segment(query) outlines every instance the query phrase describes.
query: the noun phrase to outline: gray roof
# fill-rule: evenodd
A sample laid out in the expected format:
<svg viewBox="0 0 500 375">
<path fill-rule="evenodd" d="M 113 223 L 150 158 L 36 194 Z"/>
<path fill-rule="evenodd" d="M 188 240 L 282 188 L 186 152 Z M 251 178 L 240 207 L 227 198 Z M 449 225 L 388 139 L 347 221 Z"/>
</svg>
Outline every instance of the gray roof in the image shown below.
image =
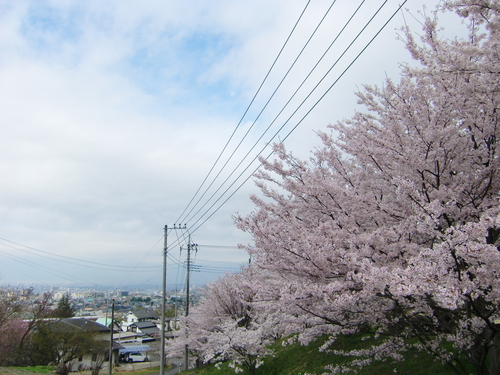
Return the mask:
<svg viewBox="0 0 500 375">
<path fill-rule="evenodd" d="M 110 328 L 85 318 L 65 318 L 54 322 L 55 331 L 64 332 L 77 330 L 87 332 L 109 332 Z"/>
<path fill-rule="evenodd" d="M 153 328 L 151 327 L 157 328 L 157 325 L 154 323 L 150 321 L 144 321 L 140 322 L 135 322 L 131 324 L 131 326 L 135 326 L 139 328 L 139 329 L 148 328 Z"/>
<path fill-rule="evenodd" d="M 156 313 L 152 310 L 144 309 L 138 309 L 130 311 L 130 313 L 135 315 L 138 319 L 157 319 L 158 317 Z"/>
</svg>

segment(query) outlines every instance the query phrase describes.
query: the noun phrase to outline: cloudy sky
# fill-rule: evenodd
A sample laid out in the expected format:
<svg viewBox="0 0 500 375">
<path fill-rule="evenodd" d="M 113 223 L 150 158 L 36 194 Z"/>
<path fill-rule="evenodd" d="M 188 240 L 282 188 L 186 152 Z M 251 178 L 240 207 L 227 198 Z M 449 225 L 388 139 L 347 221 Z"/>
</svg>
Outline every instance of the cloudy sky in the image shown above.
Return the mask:
<svg viewBox="0 0 500 375">
<path fill-rule="evenodd" d="M 180 238 L 189 234 L 197 245 L 195 282 L 202 283 L 225 271 L 233 272 L 249 258 L 235 246 L 251 242 L 251 238 L 234 228 L 231 216 L 252 211 L 248 195 L 256 191 L 251 180 L 244 182 L 259 164 L 254 160 L 260 153 L 269 156 L 268 144 L 286 138 L 287 148 L 304 157 L 319 143 L 314 132 L 353 114 L 356 104 L 354 93 L 363 84 L 381 84 L 385 76 L 398 77 L 398 63 L 410 60 L 395 31 L 406 22 L 418 31 L 418 13 L 423 1 L 409 0 L 393 19 L 383 28 L 401 1 L 384 1 L 324 0 L 238 0 L 142 1 L 0 0 L 0 283 L 107 285 L 122 289 L 131 284 L 161 285 L 163 227 L 186 222 L 188 230 L 169 230 L 168 282 L 182 284 L 186 245 Z M 380 29 L 384 29 L 351 66 L 353 61 Z M 354 19 L 337 36 L 358 7 Z"/>
</svg>

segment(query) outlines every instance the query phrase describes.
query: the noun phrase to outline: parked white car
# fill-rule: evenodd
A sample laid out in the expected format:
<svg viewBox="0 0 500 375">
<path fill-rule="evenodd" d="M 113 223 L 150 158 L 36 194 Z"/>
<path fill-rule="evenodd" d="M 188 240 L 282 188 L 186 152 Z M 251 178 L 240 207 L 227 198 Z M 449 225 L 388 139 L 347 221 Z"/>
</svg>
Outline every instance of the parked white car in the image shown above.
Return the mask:
<svg viewBox="0 0 500 375">
<path fill-rule="evenodd" d="M 149 359 L 145 354 L 138 352 L 133 352 L 126 354 L 125 358 L 124 358 L 126 362 L 130 363 L 137 362 L 144 362 L 149 361 Z"/>
</svg>

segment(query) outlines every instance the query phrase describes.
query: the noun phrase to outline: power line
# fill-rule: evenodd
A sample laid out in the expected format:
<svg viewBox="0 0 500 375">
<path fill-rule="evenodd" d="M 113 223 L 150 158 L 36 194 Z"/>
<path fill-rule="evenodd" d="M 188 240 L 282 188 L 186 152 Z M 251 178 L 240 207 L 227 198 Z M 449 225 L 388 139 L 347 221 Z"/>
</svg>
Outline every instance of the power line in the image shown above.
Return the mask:
<svg viewBox="0 0 500 375">
<path fill-rule="evenodd" d="M 306 4 L 299 17 L 285 41 L 279 52 L 265 76 L 259 87 L 253 97 L 239 121 L 233 132 L 226 143 L 218 157 L 206 176 L 198 189 L 184 210 L 181 214 L 177 222 L 181 222 L 186 221 L 183 219 L 181 220 L 185 212 L 189 207 L 203 186 L 217 164 L 242 122 L 256 98 L 269 76 L 275 65 L 289 41 L 310 3 L 310 0 Z"/>
<path fill-rule="evenodd" d="M 323 94 L 297 123 L 285 137 L 283 140 L 286 140 L 291 134 L 295 130 L 326 95 L 330 91 L 352 66 L 377 37 L 385 28 L 394 17 L 401 9 L 408 0 L 405 0 L 387 20 L 351 62 Z M 234 195 L 251 177 L 256 171 L 260 168 L 261 164 L 231 193 L 216 209 L 197 226 L 196 226 L 203 218 L 207 214 L 238 180 L 243 174 L 259 156 L 265 148 L 265 146 L 259 154 L 245 169 L 211 206 L 200 216 L 195 223 L 190 225 L 193 227 L 192 233 L 196 232 L 205 222 L 209 219 Z M 268 159 L 275 152 L 271 152 L 265 159 Z M 312 91 L 301 104 L 302 105 L 306 99 L 310 97 Z M 387 0 L 381 5 L 384 6 L 387 2 Z M 292 116 L 298 111 L 296 109 Z M 314 89 L 318 88 L 319 82 L 318 84 Z M 291 115 L 286 123 L 291 119 Z M 362 31 L 366 28 L 366 24 Z M 348 46 L 350 47 L 354 41 Z M 342 55 L 343 56 L 346 51 L 344 51 Z M 282 126 L 278 132 L 284 127 Z M 277 132 L 273 138 L 278 134 Z M 374 15 L 369 22 L 373 19 Z"/>
<path fill-rule="evenodd" d="M 139 266 L 144 260 L 158 244 L 163 239 L 161 236 L 160 238 L 153 247 L 150 248 L 150 249 L 143 257 L 140 261 L 129 273 L 122 281 L 118 286 L 118 288 L 122 285 L 129 276 L 139 268 Z"/>
<path fill-rule="evenodd" d="M 200 245 L 199 243 L 198 247 L 215 248 L 226 248 L 235 249 L 239 249 L 239 247 L 237 246 L 218 245 Z"/>
<path fill-rule="evenodd" d="M 113 268 L 126 269 L 146 268 L 148 269 L 155 268 L 151 266 L 136 267 L 138 266 L 128 266 L 108 264 L 101 263 L 65 256 L 61 255 L 38 249 L 31 247 L 12 241 L 8 240 L 4 238 L 0 238 L 0 240 L 25 248 L 25 249 L 20 248 L 4 243 L 0 243 L 0 245 L 34 255 L 42 257 L 48 259 L 66 263 L 78 265 L 84 267 L 102 269 L 106 269 L 108 270 Z M 46 254 L 45 256 L 40 254 Z M 104 267 L 110 267 L 108 268 L 102 268 Z"/>
<path fill-rule="evenodd" d="M 351 16 L 326 50 L 318 61 L 303 80 L 299 86 L 292 95 L 262 134 L 243 158 L 232 171 L 229 175 L 200 208 L 196 212 L 195 214 L 186 221 L 190 221 L 200 213 L 200 212 L 220 190 L 244 162 L 263 137 L 284 111 L 323 59 L 355 16 L 366 0 L 363 0 Z M 386 0 L 369 21 L 362 30 L 333 65 L 316 85 L 312 91 L 302 102 L 289 118 L 279 129 L 260 151 L 251 161 L 249 164 L 237 178 L 233 184 L 237 181 L 246 170 L 250 167 L 252 163 L 256 161 L 270 142 L 274 139 L 295 114 L 302 106 L 309 97 L 337 64 L 354 42 L 387 2 L 389 0 Z M 324 19 L 332 7 L 330 7 L 322 19 L 320 23 L 316 28 L 306 44 L 301 51 L 299 55 L 295 60 L 285 76 L 286 77 L 298 59 Z M 284 77 L 280 84 L 284 81 Z"/>
<path fill-rule="evenodd" d="M 240 141 L 235 147 L 233 151 L 229 156 L 226 161 L 212 181 L 206 188 L 204 192 L 186 215 L 183 221 L 189 221 L 187 218 L 203 198 L 226 167 L 257 122 L 276 94 L 303 53 L 318 30 L 336 2 L 336 0 L 334 0 L 329 7 L 318 24 L 313 31 L 299 53 L 294 60 L 262 108 Z M 222 185 L 230 178 L 235 171 L 248 156 L 272 125 L 272 123 L 260 137 L 236 167 L 226 179 Z M 198 209 L 193 216 L 196 216 L 214 196 L 222 186 L 220 186 L 208 199 L 204 205 Z"/>
<path fill-rule="evenodd" d="M 82 282 L 93 284 L 87 280 L 82 279 L 51 268 L 46 266 L 41 266 L 38 264 L 22 258 L 16 256 L 2 251 L 0 253 L 13 260 L 20 263 L 34 268 L 51 274 L 63 279 L 74 282 L 75 280 L 84 281 Z"/>
</svg>

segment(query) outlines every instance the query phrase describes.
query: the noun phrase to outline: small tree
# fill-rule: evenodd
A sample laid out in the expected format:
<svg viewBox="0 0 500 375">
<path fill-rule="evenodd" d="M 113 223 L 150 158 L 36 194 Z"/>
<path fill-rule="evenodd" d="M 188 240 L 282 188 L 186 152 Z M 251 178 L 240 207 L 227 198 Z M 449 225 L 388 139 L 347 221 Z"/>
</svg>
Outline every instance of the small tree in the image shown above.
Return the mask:
<svg viewBox="0 0 500 375">
<path fill-rule="evenodd" d="M 73 360 L 86 354 L 91 353 L 95 350 L 99 351 L 101 343 L 96 337 L 96 333 L 92 331 L 85 331 L 65 324 L 59 320 L 46 320 L 38 324 L 32 336 L 31 334 L 29 351 L 32 365 L 48 365 L 52 363 L 59 365 L 61 372 L 65 369 L 71 370 L 68 366 Z"/>
<path fill-rule="evenodd" d="M 263 358 L 273 352 L 267 347 L 282 335 L 282 323 L 271 314 L 263 310 L 259 305 L 259 301 L 255 300 L 255 287 L 265 282 L 266 277 L 256 269 L 248 268 L 237 274 L 229 274 L 215 282 L 208 285 L 203 292 L 203 297 L 200 303 L 192 309 L 189 316 L 181 320 L 179 335 L 176 339 L 168 343 L 170 352 L 181 354 L 187 344 L 191 353 L 206 363 L 213 362 L 229 361 L 231 366 L 237 371 L 244 368 L 254 375 L 256 370 L 263 362 Z"/>
<path fill-rule="evenodd" d="M 92 349 L 92 353 L 91 372 L 92 375 L 98 375 L 101 369 L 104 362 L 108 359 L 110 354 L 109 351 L 109 343 L 104 341 L 96 342 Z"/>
<path fill-rule="evenodd" d="M 71 299 L 68 293 L 65 293 L 58 302 L 57 308 L 54 310 L 52 316 L 55 318 L 70 318 L 74 316 L 75 314 L 75 310 L 72 305 L 71 300 Z"/>
</svg>

